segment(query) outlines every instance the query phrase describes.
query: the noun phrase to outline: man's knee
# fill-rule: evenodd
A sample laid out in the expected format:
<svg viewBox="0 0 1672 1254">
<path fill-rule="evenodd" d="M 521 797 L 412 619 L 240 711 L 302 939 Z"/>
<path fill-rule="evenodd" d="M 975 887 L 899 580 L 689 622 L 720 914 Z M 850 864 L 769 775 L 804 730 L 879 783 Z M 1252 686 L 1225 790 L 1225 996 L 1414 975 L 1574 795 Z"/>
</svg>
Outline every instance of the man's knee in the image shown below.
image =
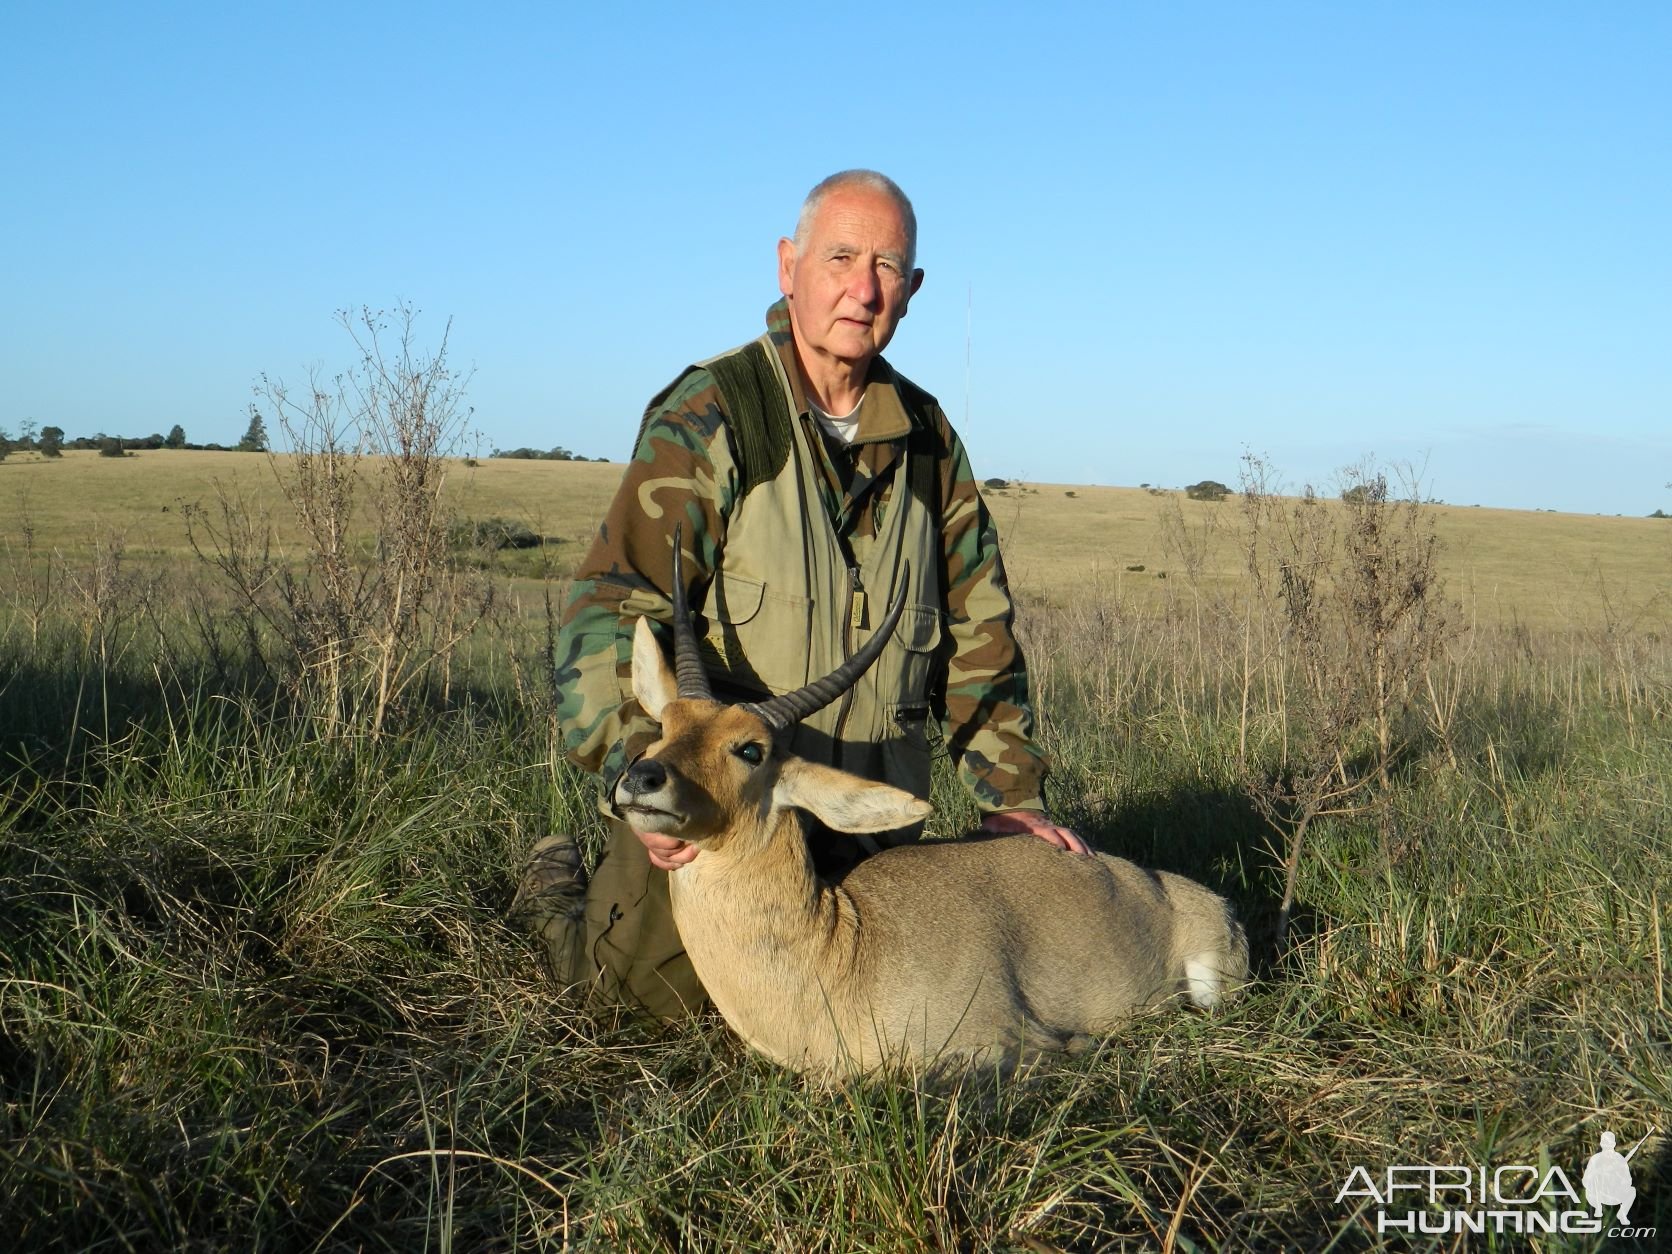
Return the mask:
<svg viewBox="0 0 1672 1254">
<path fill-rule="evenodd" d="M 611 839 L 589 887 L 584 911 L 585 953 L 583 961 L 596 998 L 606 1004 L 622 1005 L 663 1020 L 677 1020 L 698 1012 L 708 1001 L 674 924 L 666 872 L 653 867 L 642 844 L 625 824 L 612 824 Z"/>
</svg>

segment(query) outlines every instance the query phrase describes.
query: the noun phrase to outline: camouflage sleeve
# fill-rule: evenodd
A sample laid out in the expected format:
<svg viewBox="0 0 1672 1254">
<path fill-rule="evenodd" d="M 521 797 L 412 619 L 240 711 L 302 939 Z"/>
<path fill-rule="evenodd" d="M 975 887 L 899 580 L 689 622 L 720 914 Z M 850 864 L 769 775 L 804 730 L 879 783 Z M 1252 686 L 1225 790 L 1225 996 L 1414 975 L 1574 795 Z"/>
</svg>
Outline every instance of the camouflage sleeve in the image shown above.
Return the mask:
<svg viewBox="0 0 1672 1254">
<path fill-rule="evenodd" d="M 663 624 L 671 619 L 672 549 L 675 527 L 681 526 L 687 591 L 708 583 L 736 492 L 736 472 L 714 384 L 705 370 L 689 371 L 648 413 L 631 461 L 589 551 L 575 571 L 563 614 L 555 655 L 558 716 L 565 756 L 583 769 L 611 782 L 656 736 L 656 725 L 639 707 L 631 692 L 631 658 L 635 619 L 646 615 Z"/>
<path fill-rule="evenodd" d="M 994 524 L 977 487 L 965 448 L 937 408 L 934 414 L 946 440 L 940 482 L 949 642 L 942 718 L 949 748 L 961 777 L 983 810 L 1044 809 L 1043 783 L 1048 772 L 1047 758 L 1036 742 L 1026 663 L 1013 631 L 1014 612 Z"/>
</svg>

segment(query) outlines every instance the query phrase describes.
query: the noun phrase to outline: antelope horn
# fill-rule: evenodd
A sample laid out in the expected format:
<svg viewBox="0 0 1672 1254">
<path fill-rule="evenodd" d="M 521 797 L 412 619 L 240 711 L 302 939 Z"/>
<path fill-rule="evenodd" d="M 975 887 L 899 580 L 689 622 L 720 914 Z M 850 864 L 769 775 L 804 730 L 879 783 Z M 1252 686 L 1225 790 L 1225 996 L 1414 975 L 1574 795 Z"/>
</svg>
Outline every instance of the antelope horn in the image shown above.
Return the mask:
<svg viewBox="0 0 1672 1254">
<path fill-rule="evenodd" d="M 900 590 L 881 623 L 859 651 L 826 676 L 798 690 L 745 706 L 777 732 L 783 732 L 831 703 L 851 689 L 882 652 L 892 635 L 904 608 L 910 571 L 908 564 L 903 570 Z"/>
<path fill-rule="evenodd" d="M 682 525 L 674 532 L 672 576 L 672 611 L 675 651 L 675 670 L 678 697 L 686 699 L 715 699 L 698 650 L 686 596 L 682 560 Z"/>
</svg>

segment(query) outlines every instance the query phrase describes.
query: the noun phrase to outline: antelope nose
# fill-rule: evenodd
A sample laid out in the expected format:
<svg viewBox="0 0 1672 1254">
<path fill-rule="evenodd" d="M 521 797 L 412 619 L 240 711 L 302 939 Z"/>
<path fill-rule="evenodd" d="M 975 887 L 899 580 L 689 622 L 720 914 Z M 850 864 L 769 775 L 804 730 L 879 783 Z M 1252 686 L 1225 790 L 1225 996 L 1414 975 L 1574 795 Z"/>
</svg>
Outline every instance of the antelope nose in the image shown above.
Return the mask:
<svg viewBox="0 0 1672 1254">
<path fill-rule="evenodd" d="M 622 780 L 622 788 L 630 797 L 654 792 L 662 788 L 667 782 L 667 772 L 660 762 L 653 759 L 641 759 L 629 767 Z"/>
</svg>

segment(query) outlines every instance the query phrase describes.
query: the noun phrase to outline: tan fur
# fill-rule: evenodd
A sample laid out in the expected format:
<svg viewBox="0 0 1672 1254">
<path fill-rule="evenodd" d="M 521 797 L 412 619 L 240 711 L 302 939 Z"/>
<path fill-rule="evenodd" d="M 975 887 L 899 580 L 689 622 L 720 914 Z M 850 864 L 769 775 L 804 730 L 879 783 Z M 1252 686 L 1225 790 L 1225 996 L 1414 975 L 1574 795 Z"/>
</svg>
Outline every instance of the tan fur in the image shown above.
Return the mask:
<svg viewBox="0 0 1672 1254">
<path fill-rule="evenodd" d="M 742 708 L 674 698 L 665 660 L 642 620 L 634 652 L 634 686 L 642 704 L 662 722 L 663 737 L 645 753 L 667 770 L 666 784 L 650 794 L 618 786 L 615 799 L 632 825 L 694 841 L 702 853 L 669 877 L 673 913 L 698 975 L 727 1022 L 753 1047 L 788 1067 L 827 1074 L 869 1070 L 880 1065 L 955 1059 L 1009 1062 L 1029 1053 L 1076 1048 L 1146 1007 L 1183 995 L 1204 1006 L 1234 992 L 1247 977 L 1246 942 L 1224 899 L 1184 877 L 1146 871 L 1112 855 L 1076 856 L 1028 836 L 981 837 L 884 849 L 831 886 L 815 877 L 802 832 L 803 809 L 838 831 L 884 831 L 922 820 L 931 807 L 901 790 L 783 755 L 760 720 Z M 759 765 L 737 752 L 748 744 L 762 747 Z"/>
</svg>

